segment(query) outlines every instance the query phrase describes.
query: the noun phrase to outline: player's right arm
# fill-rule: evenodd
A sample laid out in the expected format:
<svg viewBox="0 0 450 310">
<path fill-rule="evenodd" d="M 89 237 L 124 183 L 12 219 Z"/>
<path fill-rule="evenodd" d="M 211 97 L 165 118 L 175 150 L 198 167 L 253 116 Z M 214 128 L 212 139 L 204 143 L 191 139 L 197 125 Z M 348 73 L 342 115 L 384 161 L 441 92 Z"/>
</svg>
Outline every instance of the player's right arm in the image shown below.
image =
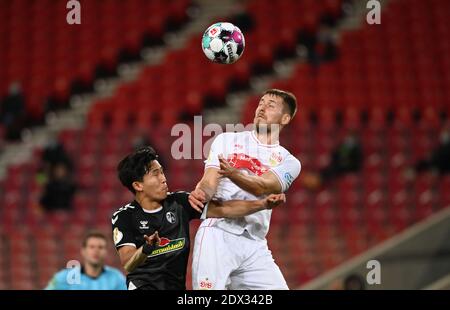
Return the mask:
<svg viewBox="0 0 450 310">
<path fill-rule="evenodd" d="M 189 196 L 189 202 L 193 208 L 201 212 L 204 205 L 203 204 L 211 200 L 217 189 L 219 177 L 218 172 L 219 170 L 216 168 L 210 167 L 212 168 L 206 168 L 203 177 L 197 185 L 195 189 Z"/>
<path fill-rule="evenodd" d="M 263 199 L 257 200 L 233 200 L 225 201 L 211 200 L 208 204 L 206 214 L 206 218 L 238 218 L 246 216 L 262 210 L 271 209 L 287 201 L 284 194 L 272 194 L 267 197 Z"/>
<path fill-rule="evenodd" d="M 138 267 L 145 262 L 148 256 L 156 246 L 159 243 L 160 239 L 157 232 L 156 232 L 150 236 L 144 236 L 146 243 L 138 249 L 132 246 L 126 245 L 119 248 L 118 251 L 121 263 L 124 268 L 127 272 L 132 272 Z"/>
<path fill-rule="evenodd" d="M 208 158 L 205 162 L 205 170 L 202 179 L 198 183 L 195 188 L 189 196 L 189 202 L 193 208 L 200 212 L 206 202 L 210 201 L 216 192 L 219 181 L 220 176 L 218 172 L 220 169 L 220 163 L 218 157 L 218 155 L 223 153 L 225 148 L 226 142 L 223 134 L 221 134 L 216 137 L 211 146 Z"/>
<path fill-rule="evenodd" d="M 154 232 L 151 236 L 144 236 L 145 244 L 138 248 L 137 245 L 137 239 L 140 239 L 140 236 L 136 236 L 136 233 L 133 233 L 132 218 L 128 205 L 113 214 L 112 219 L 113 238 L 114 244 L 118 252 L 120 259 L 122 265 L 127 272 L 131 272 L 144 263 L 148 256 L 159 243 L 160 239 L 159 240 L 158 232 Z"/>
</svg>

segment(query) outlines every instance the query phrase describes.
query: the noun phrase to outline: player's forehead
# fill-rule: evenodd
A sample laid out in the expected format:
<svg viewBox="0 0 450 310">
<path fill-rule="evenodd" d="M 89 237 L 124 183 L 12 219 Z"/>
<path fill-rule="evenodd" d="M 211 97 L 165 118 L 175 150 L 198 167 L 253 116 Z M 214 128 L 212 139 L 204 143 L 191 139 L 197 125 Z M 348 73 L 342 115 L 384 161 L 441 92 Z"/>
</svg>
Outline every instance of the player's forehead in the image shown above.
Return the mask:
<svg viewBox="0 0 450 310">
<path fill-rule="evenodd" d="M 149 172 L 151 172 L 151 171 L 160 169 L 162 167 L 160 163 L 159 164 L 158 160 L 153 160 L 149 165 Z"/>
<path fill-rule="evenodd" d="M 282 105 L 282 100 L 283 100 L 280 96 L 273 94 L 269 94 L 271 93 L 267 94 L 266 94 L 261 97 L 260 100 L 266 102 L 272 102 L 276 104 Z"/>
</svg>

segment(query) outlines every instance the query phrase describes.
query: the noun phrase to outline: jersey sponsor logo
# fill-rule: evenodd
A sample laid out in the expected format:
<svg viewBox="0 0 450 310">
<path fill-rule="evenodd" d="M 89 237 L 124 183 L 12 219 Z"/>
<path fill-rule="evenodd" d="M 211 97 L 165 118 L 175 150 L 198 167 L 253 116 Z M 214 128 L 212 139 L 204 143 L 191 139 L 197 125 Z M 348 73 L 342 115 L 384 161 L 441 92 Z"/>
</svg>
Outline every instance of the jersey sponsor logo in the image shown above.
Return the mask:
<svg viewBox="0 0 450 310">
<path fill-rule="evenodd" d="M 294 179 L 292 175 L 288 172 L 287 171 L 284 175 L 284 178 L 288 186 L 290 186 L 292 183 Z"/>
<path fill-rule="evenodd" d="M 180 238 L 172 240 L 162 237 L 160 241 L 160 243 L 157 249 L 153 250 L 151 254 L 147 257 L 153 257 L 164 254 L 180 250 L 184 248 L 185 244 L 185 238 Z"/>
<path fill-rule="evenodd" d="M 247 155 L 248 154 L 238 153 L 234 153 L 229 155 L 228 154 L 227 160 L 230 164 L 232 166 L 235 168 L 242 169 L 240 168 L 246 169 L 255 174 L 259 176 L 263 174 L 269 170 L 266 166 L 261 163 L 258 159 Z"/>
<path fill-rule="evenodd" d="M 175 223 L 176 219 L 176 217 L 174 213 L 172 212 L 167 212 L 166 214 L 166 218 L 168 222 L 172 224 Z"/>
<path fill-rule="evenodd" d="M 123 233 L 116 227 L 117 228 L 114 228 L 113 232 L 113 236 L 114 244 L 116 245 L 121 241 L 123 237 Z"/>
<path fill-rule="evenodd" d="M 141 227 L 140 225 L 139 229 L 149 229 L 148 222 L 149 221 L 143 221 L 145 220 L 141 221 L 140 222 Z"/>
</svg>

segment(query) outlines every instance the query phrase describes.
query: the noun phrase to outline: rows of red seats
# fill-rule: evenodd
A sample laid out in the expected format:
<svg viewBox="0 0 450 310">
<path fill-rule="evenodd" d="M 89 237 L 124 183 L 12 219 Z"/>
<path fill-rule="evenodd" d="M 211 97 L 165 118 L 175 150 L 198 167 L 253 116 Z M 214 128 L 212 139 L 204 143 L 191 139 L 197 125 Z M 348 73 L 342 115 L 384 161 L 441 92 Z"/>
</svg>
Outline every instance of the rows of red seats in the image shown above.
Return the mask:
<svg viewBox="0 0 450 310">
<path fill-rule="evenodd" d="M 442 179 L 431 174 L 420 175 L 414 182 L 405 178 L 403 172 L 413 161 L 409 147 L 414 144 L 403 130 L 390 129 L 388 144 L 382 138 L 386 133 L 361 128 L 361 136 L 365 137 L 363 144 L 366 159 L 361 173 L 344 177 L 319 193 L 312 193 L 303 189 L 298 180 L 289 192 L 287 205 L 273 212 L 272 229 L 269 238 L 275 257 L 285 271 L 293 264 L 301 264 L 297 273 L 289 272 L 289 283 L 296 284 L 341 262 L 345 259 L 388 237 L 449 204 L 450 198 L 447 189 L 450 185 L 450 178 L 446 177 Z M 77 179 L 81 188 L 75 199 L 72 214 L 42 215 L 36 206 L 41 188 L 33 178 L 39 165 L 33 163 L 10 167 L 8 182 L 5 187 L 8 195 L 1 198 L 5 208 L 2 214 L 2 228 L 14 230 L 19 223 L 32 229 L 38 229 L 44 223 L 59 233 L 68 223 L 74 228 L 109 226 L 108 219 L 113 210 L 131 199 L 131 194 L 121 186 L 116 177 L 115 167 L 119 159 L 131 150 L 133 133 L 118 131 L 106 132 L 88 128 L 82 131 L 69 130 L 62 133 L 61 139 L 76 160 Z M 302 160 L 305 171 L 320 167 L 320 162 L 316 163 L 314 159 L 326 156 L 334 145 L 336 134 L 327 127 L 312 127 L 308 130 L 289 129 L 282 138 L 285 145 Z M 189 190 L 192 186 L 192 176 L 201 176 L 204 164 L 199 160 L 168 161 L 168 181 L 171 190 Z M 169 146 L 175 137 L 166 141 L 171 134 L 167 131 L 159 131 L 155 128 L 159 138 L 153 145 L 164 154 L 162 158 L 171 158 Z M 434 146 L 433 133 L 419 132 L 420 139 L 425 139 L 430 147 Z M 299 254 L 308 251 L 308 257 Z M 111 147 L 108 141 L 114 141 Z M 318 137 L 313 142 L 312 136 Z"/>
<path fill-rule="evenodd" d="M 4 95 L 10 82 L 20 81 L 24 89 L 28 112 L 37 117 L 41 116 L 44 108 L 44 99 L 51 96 L 64 100 L 68 99 L 72 81 L 79 80 L 87 84 L 92 83 L 96 67 L 102 65 L 111 69 L 116 68 L 119 52 L 123 49 L 135 53 L 139 51 L 145 34 L 160 39 L 165 31 L 166 22 L 170 20 L 179 24 L 184 23 L 187 18 L 186 10 L 191 1 L 187 0 L 176 1 L 144 0 L 116 1 L 112 0 L 98 1 L 83 1 L 81 7 L 81 25 L 69 25 L 66 21 L 67 10 L 65 1 L 53 1 L 49 0 L 39 1 L 14 0 L 0 2 L 0 16 L 2 23 L 0 30 L 0 61 L 2 68 L 0 72 L 0 95 Z"/>
<path fill-rule="evenodd" d="M 268 1 L 251 1 L 248 5 L 248 13 L 255 19 L 255 24 L 251 31 L 245 33 L 247 47 L 241 59 L 232 66 L 219 66 L 208 61 L 201 52 L 198 39 L 201 34 L 192 37 L 183 48 L 168 53 L 164 59 L 162 64 L 144 69 L 136 81 L 123 85 L 117 89 L 113 97 L 102 101 L 95 105 L 90 112 L 89 119 L 92 126 L 102 127 L 107 118 L 114 128 L 126 128 L 130 122 L 136 123 L 141 127 L 145 128 L 156 120 L 162 120 L 163 124 L 171 125 L 180 120 L 180 115 L 184 114 L 190 116 L 199 114 L 205 106 L 205 98 L 213 98 L 213 103 L 223 103 L 230 85 L 247 86 L 255 67 L 272 68 L 274 60 L 273 56 L 279 47 L 295 50 L 297 32 L 306 25 L 302 22 L 291 24 L 280 23 L 286 19 L 281 14 L 272 16 L 269 20 L 283 27 L 283 31 L 276 31 L 268 32 L 267 25 L 273 25 L 262 22 L 259 14 L 268 14 L 272 4 Z M 308 22 L 314 28 L 318 26 L 320 15 L 329 10 L 338 15 L 340 1 L 333 0 L 324 2 L 302 1 L 299 9 L 306 9 L 313 18 Z M 288 45 L 282 34 L 287 31 L 291 39 Z M 288 7 L 295 2 L 280 1 Z M 164 109 L 159 108 L 164 105 Z"/>
<path fill-rule="evenodd" d="M 440 126 L 440 112 L 448 107 L 445 79 L 433 79 L 446 62 L 446 54 L 419 54 L 425 43 L 414 43 L 406 67 L 401 59 L 400 45 L 395 43 L 397 37 L 408 38 L 421 32 L 416 26 L 399 31 L 399 27 L 389 25 L 376 28 L 367 28 L 344 35 L 340 48 L 341 54 L 337 62 L 322 65 L 316 72 L 300 64 L 291 80 L 276 82 L 274 86 L 291 88 L 300 98 L 300 110 L 293 124 L 283 134 L 282 143 L 302 160 L 304 172 L 319 169 L 335 144 L 350 129 L 357 129 L 363 140 L 364 164 L 361 172 L 335 181 L 318 193 L 307 192 L 297 180 L 289 192 L 287 204 L 273 212 L 269 244 L 291 287 L 303 283 L 450 204 L 450 196 L 446 190 L 450 185 L 450 178 L 421 173 L 415 181 L 407 180 L 402 172 L 436 145 Z M 290 44 L 294 34 L 288 29 L 315 28 L 322 11 L 338 14 L 337 1 L 249 1 L 248 11 L 256 20 L 256 29 L 246 35 L 249 42 L 264 42 L 256 49 L 247 49 L 242 59 L 234 66 L 222 67 L 207 63 L 201 53 L 192 51 L 199 48 L 197 39 L 191 39 L 185 48 L 168 54 L 163 64 L 145 69 L 137 81 L 120 87 L 112 98 L 102 100 L 93 106 L 86 129 L 64 131 L 60 138 L 76 161 L 77 179 L 82 186 L 74 201 L 72 214 L 43 214 L 36 206 L 42 188 L 34 178 L 39 165 L 34 162 L 10 167 L 7 181 L 2 185 L 6 194 L 0 193 L 0 203 L 6 207 L 2 209 L 1 226 L 5 242 L 0 243 L 0 251 L 5 254 L 11 246 L 17 247 L 17 258 L 26 268 L 0 271 L 0 283 L 7 288 L 31 288 L 42 287 L 54 271 L 75 255 L 81 233 L 88 227 L 98 227 L 109 233 L 109 216 L 114 209 L 131 199 L 131 194 L 122 188 L 115 175 L 115 166 L 120 158 L 132 149 L 131 140 L 143 130 L 164 158 L 171 159 L 169 125 L 179 121 L 179 110 L 194 112 L 201 110 L 203 95 L 224 96 L 229 81 L 237 77 L 248 80 L 255 64 L 272 66 L 274 52 L 279 44 Z M 445 50 L 443 17 L 446 10 L 438 10 L 438 1 L 431 1 L 430 10 L 424 10 L 420 0 L 408 2 L 400 0 L 390 4 L 382 16 L 394 24 L 403 12 L 409 12 L 409 20 L 422 25 L 435 20 L 436 28 L 424 27 L 436 36 L 426 34 L 421 40 L 435 39 L 431 53 Z M 168 183 L 172 190 L 193 188 L 192 176 L 200 177 L 203 169 L 201 160 L 168 160 Z M 244 108 L 243 119 L 250 121 L 256 102 L 256 97 Z M 283 29 L 283 39 L 268 35 L 274 25 Z M 67 240 L 59 235 L 68 224 L 75 233 Z M 417 123 L 410 107 L 416 107 L 423 115 Z M 377 44 L 385 41 L 395 47 L 380 51 Z M 339 126 L 335 118 L 341 109 L 344 126 Z M 416 93 L 411 103 L 406 91 L 412 88 Z M 385 117 L 392 109 L 395 117 L 391 124 Z M 359 115 L 368 110 L 368 121 L 362 120 Z M 18 225 L 23 225 L 25 229 L 14 237 Z M 299 10 L 306 13 L 299 19 L 293 18 Z M 64 260 L 54 252 L 62 247 Z M 11 260 L 0 255 L 2 265 Z M 271 14 L 274 5 L 281 14 Z M 118 265 L 117 257 L 113 256 L 112 264 Z M 315 114 L 317 122 L 312 121 L 310 114 Z M 34 242 L 20 242 L 15 239 L 30 240 Z M 418 16 L 421 9 L 426 17 Z M 428 101 L 430 92 L 435 99 Z M 198 224 L 193 224 L 191 235 Z M 411 42 L 403 40 L 407 47 Z"/>
</svg>

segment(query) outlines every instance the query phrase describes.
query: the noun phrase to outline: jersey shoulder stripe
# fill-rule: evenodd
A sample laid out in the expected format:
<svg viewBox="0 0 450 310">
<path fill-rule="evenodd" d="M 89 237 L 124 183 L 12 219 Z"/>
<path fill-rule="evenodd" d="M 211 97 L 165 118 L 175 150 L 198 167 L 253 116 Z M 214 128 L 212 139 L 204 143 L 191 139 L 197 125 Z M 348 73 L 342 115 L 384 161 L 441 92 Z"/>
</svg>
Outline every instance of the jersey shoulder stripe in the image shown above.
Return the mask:
<svg viewBox="0 0 450 310">
<path fill-rule="evenodd" d="M 130 211 L 136 208 L 134 207 L 136 206 L 131 205 L 131 203 L 128 204 L 120 208 L 115 212 L 113 213 L 112 217 L 113 219 L 117 217 L 116 216 L 120 213 L 124 211 L 130 210 Z"/>
</svg>

